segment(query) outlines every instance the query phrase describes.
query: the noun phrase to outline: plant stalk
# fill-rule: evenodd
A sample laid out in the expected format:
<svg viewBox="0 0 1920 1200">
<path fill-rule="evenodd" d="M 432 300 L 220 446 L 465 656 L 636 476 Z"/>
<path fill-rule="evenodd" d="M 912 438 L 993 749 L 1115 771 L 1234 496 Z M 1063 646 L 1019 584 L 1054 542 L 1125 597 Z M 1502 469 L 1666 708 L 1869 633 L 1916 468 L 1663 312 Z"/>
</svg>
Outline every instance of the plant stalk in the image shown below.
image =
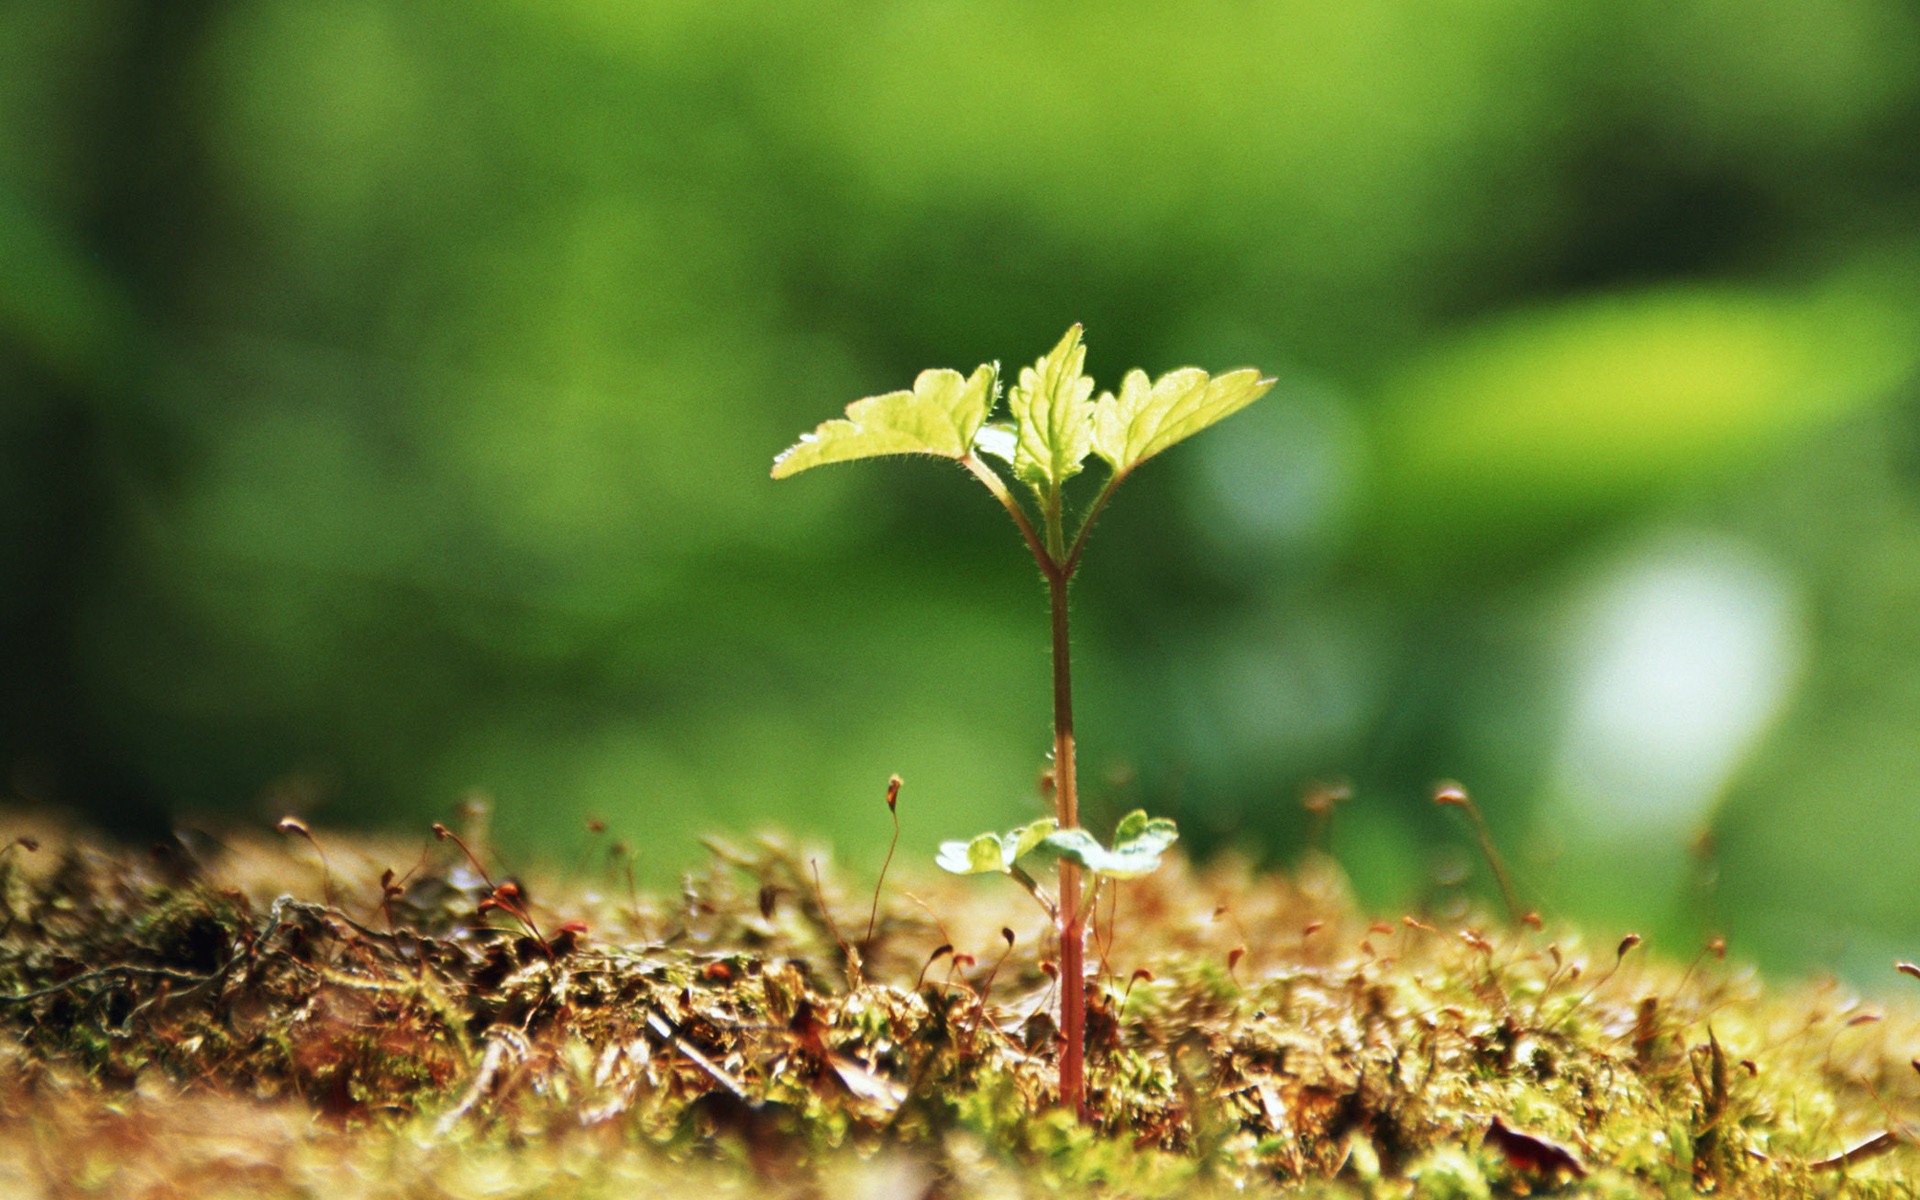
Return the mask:
<svg viewBox="0 0 1920 1200">
<path fill-rule="evenodd" d="M 1058 823 L 1063 830 L 1079 826 L 1071 691 L 1068 586 L 1094 518 L 1110 496 L 1118 477 L 1110 479 L 1068 549 L 1063 529 L 1061 488 L 1051 487 L 1043 506 L 1044 539 L 998 475 L 973 455 L 965 455 L 959 462 L 986 486 L 1009 513 L 1035 557 L 1048 586 L 1051 612 L 1054 725 L 1053 769 Z M 1079 865 L 1063 859 L 1058 864 L 1060 899 L 1056 915 L 1060 938 L 1061 1040 L 1059 1087 L 1061 1102 L 1083 1121 L 1088 1120 L 1084 1085 L 1085 1006 L 1084 922 L 1081 901 L 1082 879 Z"/>
<path fill-rule="evenodd" d="M 1044 516 L 1050 569 L 1046 571 L 1050 599 L 1054 714 L 1054 743 L 1053 764 L 1057 819 L 1062 830 L 1078 826 L 1076 766 L 1071 689 L 1068 591 L 1071 574 L 1062 527 L 1060 489 L 1056 486 L 1051 492 Z M 1087 1120 L 1084 1077 L 1085 1023 L 1085 968 L 1080 866 L 1064 859 L 1058 865 L 1060 896 L 1059 912 L 1061 1004 L 1059 1078 L 1060 1100 L 1083 1121 Z"/>
</svg>

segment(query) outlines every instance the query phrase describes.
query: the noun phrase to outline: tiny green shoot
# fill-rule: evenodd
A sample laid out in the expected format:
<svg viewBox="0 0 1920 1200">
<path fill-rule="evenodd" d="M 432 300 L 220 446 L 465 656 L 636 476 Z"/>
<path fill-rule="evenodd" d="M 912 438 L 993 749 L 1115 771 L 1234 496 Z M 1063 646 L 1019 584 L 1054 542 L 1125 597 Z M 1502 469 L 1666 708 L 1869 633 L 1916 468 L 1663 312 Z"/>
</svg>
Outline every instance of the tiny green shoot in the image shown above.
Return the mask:
<svg viewBox="0 0 1920 1200">
<path fill-rule="evenodd" d="M 775 459 L 771 473 L 777 480 L 823 464 L 899 454 L 924 454 L 953 459 L 987 487 L 1012 518 L 1049 587 L 1052 637 L 1055 817 L 1008 831 L 944 845 L 937 861 L 949 871 L 1007 873 L 1043 901 L 1059 932 L 1061 952 L 1060 1100 L 1084 1119 L 1085 965 L 1086 902 L 1081 877 L 1129 879 L 1152 871 L 1178 836 L 1173 821 L 1136 812 L 1123 819 L 1109 848 L 1079 827 L 1071 689 L 1068 589 L 1093 526 L 1120 483 L 1148 459 L 1254 402 L 1275 382 L 1248 368 L 1213 376 L 1196 368 L 1180 368 L 1153 380 L 1138 368 L 1124 375 L 1117 393 L 1094 394 L 1094 381 L 1085 374 L 1081 326 L 1076 325 L 1007 390 L 1005 416 L 995 420 L 1002 394 L 998 364 L 983 364 L 966 376 L 946 368 L 921 372 L 912 388 L 854 401 L 841 419 L 828 420 Z M 1091 502 L 1069 515 L 1065 486 L 1096 457 L 1108 470 Z M 1053 860 L 1058 872 L 1058 905 L 1050 904 L 1020 860 Z M 1024 502 L 987 457 L 998 460 L 1032 496 Z"/>
</svg>

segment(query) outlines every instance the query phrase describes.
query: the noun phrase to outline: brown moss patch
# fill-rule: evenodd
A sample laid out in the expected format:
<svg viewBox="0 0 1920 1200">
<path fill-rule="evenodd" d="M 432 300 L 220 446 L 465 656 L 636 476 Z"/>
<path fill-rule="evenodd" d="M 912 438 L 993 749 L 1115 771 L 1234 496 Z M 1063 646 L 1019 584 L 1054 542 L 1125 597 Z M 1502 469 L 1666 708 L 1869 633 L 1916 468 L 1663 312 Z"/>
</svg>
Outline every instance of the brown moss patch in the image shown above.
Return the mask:
<svg viewBox="0 0 1920 1200">
<path fill-rule="evenodd" d="M 1444 926 L 1420 916 L 1373 921 L 1357 913 L 1332 865 L 1317 861 L 1290 875 L 1172 866 L 1103 903 L 1090 952 L 1089 1086 L 1097 1124 L 1080 1126 L 1054 1107 L 1054 954 L 1043 915 L 1016 889 L 924 878 L 883 892 L 871 939 L 864 935 L 870 896 L 849 896 L 782 842 L 724 849 L 676 896 L 632 896 L 617 873 L 519 877 L 507 894 L 447 842 L 384 843 L 320 833 L 326 866 L 306 842 L 243 833 L 142 855 L 47 831 L 0 861 L 0 1190 L 31 1195 L 624 1195 L 655 1186 L 739 1194 L 1037 1195 L 1084 1189 L 1110 1194 L 1573 1195 L 1912 1195 L 1920 1016 L 1868 1005 L 1831 983 L 1775 993 L 1710 956 L 1687 966 L 1559 929 Z"/>
</svg>

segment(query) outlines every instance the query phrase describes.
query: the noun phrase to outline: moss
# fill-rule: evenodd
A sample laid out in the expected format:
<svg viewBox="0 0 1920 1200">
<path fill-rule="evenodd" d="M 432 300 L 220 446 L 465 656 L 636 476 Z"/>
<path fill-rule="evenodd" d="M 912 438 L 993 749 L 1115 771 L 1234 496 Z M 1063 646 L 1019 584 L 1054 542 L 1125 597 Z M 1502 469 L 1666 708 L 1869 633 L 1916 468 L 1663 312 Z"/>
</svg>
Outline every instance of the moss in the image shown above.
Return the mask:
<svg viewBox="0 0 1920 1200">
<path fill-rule="evenodd" d="M 1421 916 L 1379 922 L 1357 912 L 1325 862 L 1290 875 L 1176 867 L 1126 887 L 1097 925 L 1088 1009 L 1093 1126 L 1077 1124 L 1053 1104 L 1054 982 L 1044 916 L 1020 893 L 924 879 L 883 893 L 871 940 L 846 945 L 872 898 L 844 895 L 781 842 L 716 848 L 711 866 L 675 896 L 633 896 L 614 878 L 516 876 L 517 912 L 481 903 L 502 893 L 443 842 L 422 849 L 321 834 L 327 867 L 307 847 L 238 833 L 197 854 L 135 855 L 42 831 L 39 852 L 9 851 L 0 868 L 0 1191 L 130 1195 L 627 1195 L 644 1188 L 800 1196 L 869 1188 L 947 1196 L 1254 1194 L 1450 1198 L 1535 1193 L 1584 1196 L 1909 1196 L 1920 1014 L 1868 1006 L 1832 982 L 1774 991 L 1710 956 L 1687 967 L 1569 929 L 1445 927 Z"/>
</svg>

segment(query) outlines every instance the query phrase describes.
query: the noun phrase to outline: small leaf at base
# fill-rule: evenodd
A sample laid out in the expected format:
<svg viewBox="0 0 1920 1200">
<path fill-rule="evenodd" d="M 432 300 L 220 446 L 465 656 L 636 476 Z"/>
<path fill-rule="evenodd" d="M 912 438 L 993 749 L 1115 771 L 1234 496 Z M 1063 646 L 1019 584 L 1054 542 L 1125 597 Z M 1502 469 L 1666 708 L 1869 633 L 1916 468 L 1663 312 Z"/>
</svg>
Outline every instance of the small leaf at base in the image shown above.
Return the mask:
<svg viewBox="0 0 1920 1200">
<path fill-rule="evenodd" d="M 972 874 L 990 872 L 1004 873 L 1007 869 L 998 835 L 989 833 L 980 835 L 968 841 L 948 841 L 941 844 L 936 860 L 937 865 L 943 869 L 956 874 Z"/>
<path fill-rule="evenodd" d="M 1120 821 L 1112 850 L 1105 847 L 1083 829 L 1061 830 L 1050 835 L 1040 845 L 1041 850 L 1077 863 L 1086 869 L 1111 878 L 1122 879 L 1140 878 L 1158 868 L 1164 854 L 1178 839 L 1177 825 L 1171 819 L 1149 818 L 1143 810 L 1135 810 Z"/>
<path fill-rule="evenodd" d="M 971 874 L 988 872 L 1011 873 L 1016 862 L 1042 844 L 1058 828 L 1058 822 L 1050 817 L 1011 829 L 1005 834 L 983 833 L 966 842 L 950 841 L 942 843 L 935 862 L 942 868 L 956 874 Z"/>
</svg>

